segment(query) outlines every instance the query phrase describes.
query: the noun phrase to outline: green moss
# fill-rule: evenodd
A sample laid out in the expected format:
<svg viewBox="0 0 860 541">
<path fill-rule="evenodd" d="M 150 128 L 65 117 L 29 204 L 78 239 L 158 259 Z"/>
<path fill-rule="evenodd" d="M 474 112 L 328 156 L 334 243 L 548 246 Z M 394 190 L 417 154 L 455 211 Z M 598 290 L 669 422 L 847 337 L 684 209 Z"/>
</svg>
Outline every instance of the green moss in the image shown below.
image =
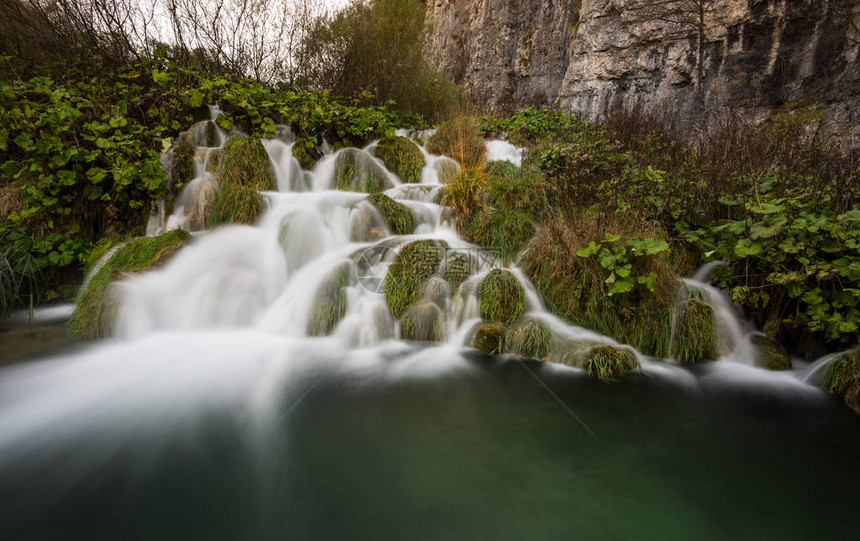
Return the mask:
<svg viewBox="0 0 860 541">
<path fill-rule="evenodd" d="M 368 201 L 372 204 L 382 213 L 386 220 L 392 233 L 398 235 L 407 235 L 413 233 L 416 226 L 415 212 L 407 206 L 394 200 L 382 193 L 375 193 L 368 196 Z"/>
<path fill-rule="evenodd" d="M 438 272 L 443 256 L 443 248 L 447 248 L 447 244 L 441 241 L 421 240 L 406 244 L 396 256 L 384 280 L 383 287 L 387 302 L 392 314 L 399 319 L 407 309 L 421 297 L 425 286 L 430 277 Z"/>
<path fill-rule="evenodd" d="M 352 148 L 346 148 L 339 153 L 335 162 L 333 185 L 334 189 L 370 193 L 376 193 L 392 187 L 391 182 L 385 170 L 370 157 L 362 151 Z"/>
<path fill-rule="evenodd" d="M 609 346 L 604 346 L 591 349 L 587 355 L 584 365 L 585 370 L 588 375 L 599 379 L 604 382 L 611 381 L 630 373 L 637 367 L 637 361 L 634 353 L 628 350 Z"/>
<path fill-rule="evenodd" d="M 311 169 L 317 162 L 317 158 L 312 153 L 313 146 L 308 147 L 307 140 L 303 138 L 298 138 L 292 148 L 292 154 L 299 162 L 302 169 Z"/>
<path fill-rule="evenodd" d="M 133 240 L 118 249 L 91 277 L 76 299 L 75 308 L 69 322 L 69 331 L 72 336 L 87 338 L 98 338 L 109 334 L 115 318 L 116 301 L 110 287 L 113 282 L 127 273 L 137 273 L 146 271 L 161 265 L 181 247 L 189 238 L 189 234 L 181 230 L 174 230 L 154 238 L 141 238 Z"/>
<path fill-rule="evenodd" d="M 523 250 L 534 235 L 536 228 L 530 216 L 522 211 L 491 209 L 487 207 L 483 207 L 469 215 L 461 216 L 458 222 L 458 230 L 467 241 L 492 250 L 497 257 L 507 260 L 512 258 Z"/>
<path fill-rule="evenodd" d="M 471 342 L 471 346 L 481 352 L 487 355 L 498 355 L 503 353 L 505 341 L 505 328 L 503 324 L 499 322 L 490 322 L 488 323 L 482 323 L 476 330 Z"/>
<path fill-rule="evenodd" d="M 713 307 L 704 302 L 696 299 L 689 299 L 679 311 L 677 316 L 672 344 L 673 355 L 680 363 L 694 363 L 717 360 L 717 337 Z"/>
<path fill-rule="evenodd" d="M 488 173 L 490 196 L 490 202 L 495 208 L 522 212 L 534 220 L 542 220 L 546 215 L 547 211 L 550 207 L 548 194 L 552 191 L 544 180 L 539 170 L 526 172 L 523 168 L 519 167 L 508 161 L 494 161 L 489 164 L 487 169 Z"/>
<path fill-rule="evenodd" d="M 486 153 L 486 144 L 481 134 L 480 128 L 471 117 L 460 117 L 445 122 L 438 127 L 436 131 L 425 143 L 425 148 L 432 154 L 448 156 L 458 161 L 461 165 L 469 167 L 483 163 Z"/>
<path fill-rule="evenodd" d="M 792 365 L 788 355 L 775 340 L 763 335 L 753 335 L 751 339 L 753 345 L 756 349 L 756 357 L 754 361 L 757 366 L 770 370 L 779 371 L 792 369 Z"/>
<path fill-rule="evenodd" d="M 337 267 L 325 281 L 317 292 L 312 305 L 308 322 L 307 333 L 312 336 L 325 336 L 330 334 L 345 315 L 348 303 L 345 288 L 350 285 L 353 274 L 353 262 L 346 262 Z"/>
<path fill-rule="evenodd" d="M 549 354 L 553 338 L 552 334 L 548 326 L 538 319 L 528 317 L 514 323 L 507 329 L 504 342 L 506 352 L 536 359 L 544 359 Z"/>
<path fill-rule="evenodd" d="M 425 159 L 419 148 L 406 137 L 391 136 L 381 139 L 376 148 L 376 156 L 381 159 L 387 168 L 394 173 L 405 183 L 420 183 L 422 169 L 425 163 Z"/>
<path fill-rule="evenodd" d="M 471 274 L 471 265 L 469 260 L 469 256 L 465 253 L 449 253 L 446 259 L 445 266 L 445 278 L 450 288 L 452 296 L 456 294 L 462 284 Z"/>
<path fill-rule="evenodd" d="M 217 175 L 218 182 L 222 191 L 229 191 L 238 186 L 248 187 L 256 191 L 262 191 L 274 189 L 275 185 L 275 177 L 267 153 L 260 140 L 255 138 L 231 138 L 222 149 L 218 162 Z"/>
<path fill-rule="evenodd" d="M 436 342 L 441 341 L 443 332 L 442 326 L 443 322 L 442 313 L 438 306 L 429 300 L 425 299 L 421 299 L 406 310 L 400 319 L 401 333 L 401 338 L 405 340 L 427 342 Z"/>
<path fill-rule="evenodd" d="M 195 165 L 194 161 L 195 153 L 195 149 L 189 142 L 182 141 L 173 148 L 173 156 L 169 173 L 169 181 L 171 189 L 176 190 L 180 189 L 194 178 L 195 174 Z"/>
<path fill-rule="evenodd" d="M 206 226 L 211 227 L 231 223 L 252 225 L 258 220 L 263 210 L 262 198 L 258 192 L 252 188 L 244 186 L 239 186 L 221 190 L 214 196 L 214 200 L 207 208 Z"/>
<path fill-rule="evenodd" d="M 824 389 L 843 398 L 846 404 L 856 412 L 860 414 L 860 350 L 855 350 L 843 353 L 836 357 L 827 367 L 823 384 Z"/>
<path fill-rule="evenodd" d="M 480 284 L 480 311 L 482 318 L 488 321 L 500 321 L 506 323 L 513 321 L 523 313 L 525 306 L 525 291 L 513 274 L 506 270 L 494 269 L 488 275 Z"/>
</svg>

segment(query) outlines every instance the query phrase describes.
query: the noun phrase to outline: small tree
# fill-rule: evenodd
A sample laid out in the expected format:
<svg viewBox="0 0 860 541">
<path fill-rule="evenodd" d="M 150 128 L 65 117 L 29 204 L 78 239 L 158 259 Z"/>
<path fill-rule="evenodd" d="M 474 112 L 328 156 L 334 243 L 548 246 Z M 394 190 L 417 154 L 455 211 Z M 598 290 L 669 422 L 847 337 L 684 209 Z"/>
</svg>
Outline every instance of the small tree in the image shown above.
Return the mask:
<svg viewBox="0 0 860 541">
<path fill-rule="evenodd" d="M 705 95 L 704 82 L 706 76 L 704 60 L 707 27 L 719 20 L 721 3 L 714 0 L 642 0 L 636 5 L 627 9 L 634 21 L 649 22 L 653 21 L 667 23 L 671 26 L 666 39 L 673 41 L 689 39 L 690 35 L 694 33 L 696 38 L 696 82 L 700 107 L 704 108 Z"/>
</svg>

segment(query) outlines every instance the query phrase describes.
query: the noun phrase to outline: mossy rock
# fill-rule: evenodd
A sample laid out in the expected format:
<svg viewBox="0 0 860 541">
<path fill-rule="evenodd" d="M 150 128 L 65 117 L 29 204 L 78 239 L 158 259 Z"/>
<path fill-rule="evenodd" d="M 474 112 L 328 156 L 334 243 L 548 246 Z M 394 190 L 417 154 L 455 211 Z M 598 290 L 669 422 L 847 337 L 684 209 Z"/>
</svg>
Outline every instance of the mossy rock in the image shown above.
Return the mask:
<svg viewBox="0 0 860 541">
<path fill-rule="evenodd" d="M 292 148 L 292 154 L 298 161 L 302 169 L 312 169 L 322 155 L 315 145 L 308 146 L 306 138 L 298 138 Z"/>
<path fill-rule="evenodd" d="M 191 236 L 184 230 L 173 230 L 157 237 L 135 239 L 118 248 L 115 252 L 92 276 L 78 295 L 73 313 L 69 321 L 69 335 L 84 338 L 98 338 L 110 334 L 116 314 L 116 299 L 111 289 L 112 283 L 126 274 L 145 272 L 161 265 L 175 253 Z"/>
<path fill-rule="evenodd" d="M 185 204 L 184 212 L 187 222 L 187 228 L 191 231 L 196 231 L 205 230 L 208 224 L 208 218 L 211 213 L 211 207 L 218 195 L 218 190 L 212 182 L 203 181 L 196 185 L 196 190 L 193 194 L 189 194 L 189 201 Z"/>
<path fill-rule="evenodd" d="M 525 248 L 536 232 L 536 227 L 531 217 L 522 211 L 492 209 L 485 206 L 467 216 L 463 215 L 459 216 L 457 222 L 458 230 L 467 241 L 492 250 L 495 255 L 503 259 L 511 259 Z"/>
<path fill-rule="evenodd" d="M 445 264 L 445 279 L 449 285 L 452 296 L 457 294 L 463 282 L 471 276 L 472 272 L 472 267 L 469 254 L 460 252 L 448 253 Z"/>
<path fill-rule="evenodd" d="M 523 312 L 525 308 L 525 292 L 522 286 L 512 273 L 505 270 L 493 269 L 480 284 L 480 312 L 483 319 L 489 321 L 500 321 L 504 323 L 508 323 L 518 318 Z"/>
<path fill-rule="evenodd" d="M 210 150 L 206 164 L 206 170 L 213 174 L 217 174 L 218 169 L 220 164 L 220 160 L 224 149 L 218 148 Z"/>
<path fill-rule="evenodd" d="M 690 299 L 681 308 L 678 313 L 675 325 L 675 332 L 672 339 L 672 354 L 679 362 L 689 364 L 716 360 L 718 356 L 716 323 L 713 308 L 705 302 L 695 299 Z"/>
<path fill-rule="evenodd" d="M 209 148 L 218 147 L 220 140 L 216 125 L 213 121 L 208 120 L 195 123 L 190 130 L 190 138 L 195 145 L 199 147 L 207 147 Z"/>
<path fill-rule="evenodd" d="M 756 349 L 756 356 L 753 360 L 757 367 L 775 371 L 792 370 L 792 365 L 789 356 L 777 342 L 771 338 L 763 335 L 756 334 L 751 337 L 752 344 Z"/>
<path fill-rule="evenodd" d="M 312 336 L 325 336 L 330 334 L 345 315 L 348 303 L 345 288 L 350 285 L 353 274 L 353 262 L 345 262 L 337 267 L 324 282 L 316 294 L 310 311 L 307 329 L 307 333 Z"/>
<path fill-rule="evenodd" d="M 483 163 L 486 155 L 486 143 L 475 120 L 469 117 L 460 117 L 445 122 L 438 127 L 436 132 L 429 138 L 425 144 L 427 151 L 433 154 L 447 156 L 454 159 L 464 166 L 473 166 Z"/>
<path fill-rule="evenodd" d="M 416 225 L 416 216 L 412 209 L 382 193 L 375 193 L 368 196 L 368 201 L 376 207 L 385 218 L 389 226 L 390 231 L 396 235 L 408 235 L 414 232 Z"/>
<path fill-rule="evenodd" d="M 552 333 L 546 323 L 536 318 L 526 317 L 515 322 L 508 327 L 505 334 L 504 347 L 506 352 L 536 359 L 545 359 L 550 351 L 553 339 Z"/>
<path fill-rule="evenodd" d="M 338 153 L 335 165 L 333 184 L 334 189 L 368 193 L 377 193 L 393 187 L 392 183 L 385 170 L 369 156 L 362 151 L 354 148 L 347 148 Z"/>
<path fill-rule="evenodd" d="M 179 190 L 193 179 L 195 175 L 195 147 L 186 141 L 182 141 L 172 149 L 172 159 L 169 172 L 169 185 L 172 190 Z"/>
<path fill-rule="evenodd" d="M 443 330 L 443 314 L 439 307 L 428 299 L 421 299 L 408 308 L 400 318 L 401 336 L 402 340 L 425 342 L 438 342 L 442 340 Z"/>
<path fill-rule="evenodd" d="M 218 160 L 217 177 L 220 188 L 224 191 L 229 191 L 236 187 L 243 186 L 258 191 L 271 190 L 275 188 L 276 182 L 268 155 L 260 140 L 255 138 L 232 138 L 226 143 L 221 152 Z"/>
<path fill-rule="evenodd" d="M 860 348 L 855 350 L 843 353 L 834 358 L 826 369 L 823 385 L 824 389 L 842 398 L 849 407 L 860 415 Z"/>
<path fill-rule="evenodd" d="M 377 157 L 382 160 L 386 167 L 395 174 L 405 183 L 420 183 L 422 170 L 425 164 L 425 159 L 419 148 L 408 138 L 396 136 L 382 138 L 378 144 L 375 152 Z"/>
<path fill-rule="evenodd" d="M 255 189 L 245 186 L 234 186 L 236 187 L 223 188 L 216 194 L 206 210 L 206 227 L 212 227 L 225 224 L 241 224 L 252 225 L 257 222 L 263 211 L 263 204 L 262 197 Z"/>
<path fill-rule="evenodd" d="M 406 244 L 396 256 L 388 271 L 383 284 L 383 288 L 389 308 L 394 317 L 399 319 L 409 307 L 423 295 L 424 288 L 427 282 L 439 269 L 447 243 L 441 241 L 421 240 Z"/>
<path fill-rule="evenodd" d="M 504 324 L 497 322 L 481 323 L 477 328 L 471 342 L 470 346 L 487 355 L 499 355 L 504 352 L 505 344 L 505 329 Z"/>
<path fill-rule="evenodd" d="M 596 378 L 602 381 L 612 381 L 629 374 L 636 368 L 638 364 L 635 354 L 629 350 L 612 346 L 602 346 L 589 349 L 586 355 L 583 367 L 588 375 Z"/>
</svg>

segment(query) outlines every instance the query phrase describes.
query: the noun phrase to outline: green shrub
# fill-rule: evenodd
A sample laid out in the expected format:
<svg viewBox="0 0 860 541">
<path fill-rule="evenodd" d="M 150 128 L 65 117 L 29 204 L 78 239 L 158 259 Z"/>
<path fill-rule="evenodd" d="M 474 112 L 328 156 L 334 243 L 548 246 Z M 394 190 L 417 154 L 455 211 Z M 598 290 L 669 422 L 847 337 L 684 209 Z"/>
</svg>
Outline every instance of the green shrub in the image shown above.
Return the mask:
<svg viewBox="0 0 860 541">
<path fill-rule="evenodd" d="M 433 154 L 447 156 L 454 159 L 465 168 L 472 168 L 483 166 L 486 154 L 486 144 L 474 119 L 470 117 L 460 116 L 447 121 L 438 126 L 437 130 L 428 140 L 425 144 L 426 150 Z"/>
<path fill-rule="evenodd" d="M 414 211 L 407 206 L 394 200 L 383 193 L 375 193 L 368 196 L 368 201 L 372 204 L 380 211 L 387 221 L 390 231 L 396 235 L 408 235 L 413 233 L 416 226 L 415 222 L 416 220 Z"/>
<path fill-rule="evenodd" d="M 516 354 L 536 359 L 545 359 L 549 353 L 552 345 L 553 336 L 548 326 L 543 322 L 537 319 L 527 317 L 520 321 L 514 322 L 506 331 L 504 343 L 506 353 Z"/>
<path fill-rule="evenodd" d="M 330 334 L 345 315 L 348 303 L 345 288 L 350 285 L 353 274 L 353 264 L 348 261 L 336 268 L 324 282 L 316 294 L 311 309 L 307 329 L 307 333 L 312 336 L 325 336 Z"/>
<path fill-rule="evenodd" d="M 336 159 L 333 183 L 334 189 L 368 193 L 374 193 L 381 192 L 392 187 L 391 182 L 385 170 L 364 152 L 353 148 L 348 148 L 341 151 Z"/>
<path fill-rule="evenodd" d="M 422 169 L 425 163 L 425 159 L 419 148 L 408 138 L 395 136 L 391 136 L 381 139 L 376 148 L 376 156 L 381 159 L 387 168 L 401 179 L 405 183 L 420 183 Z"/>
<path fill-rule="evenodd" d="M 681 363 L 695 363 L 716 360 L 718 356 L 717 351 L 717 337 L 715 315 L 712 307 L 705 302 L 695 299 L 690 299 L 683 306 L 677 315 L 672 343 L 673 356 Z"/>
<path fill-rule="evenodd" d="M 477 328 L 471 342 L 471 346 L 486 355 L 499 355 L 503 353 L 505 348 L 505 329 L 504 324 L 497 322 L 481 323 Z"/>
<path fill-rule="evenodd" d="M 488 164 L 487 170 L 489 182 L 490 202 L 495 208 L 525 213 L 534 220 L 544 219 L 551 207 L 551 195 L 556 196 L 543 179 L 539 171 L 528 172 L 508 161 L 495 161 Z"/>
<path fill-rule="evenodd" d="M 588 375 L 605 382 L 612 381 L 630 373 L 637 367 L 637 361 L 634 353 L 626 349 L 618 348 L 611 346 L 595 347 L 590 350 L 584 363 L 584 367 Z"/>
<path fill-rule="evenodd" d="M 110 288 L 112 283 L 126 274 L 145 272 L 162 264 L 184 245 L 190 236 L 186 231 L 174 230 L 154 238 L 140 238 L 133 240 L 122 246 L 95 272 L 78 296 L 73 313 L 69 321 L 69 331 L 71 335 L 84 338 L 98 338 L 109 334 L 115 318 L 116 300 Z"/>
<path fill-rule="evenodd" d="M 438 272 L 443 256 L 443 250 L 447 248 L 447 244 L 442 241 L 420 240 L 405 245 L 396 256 L 388 271 L 383 284 L 383 288 L 389 308 L 394 317 L 399 319 L 407 309 L 421 297 L 425 286 L 430 277 Z"/>
<path fill-rule="evenodd" d="M 575 220 L 552 220 L 544 225 L 524 255 L 522 268 L 541 293 L 550 311 L 574 324 L 591 329 L 634 347 L 646 355 L 668 357 L 670 352 L 672 295 L 677 272 L 668 258 L 668 244 L 660 238 L 659 231 L 650 225 L 636 222 L 631 224 L 618 221 L 599 221 L 592 216 L 585 215 Z"/>
<path fill-rule="evenodd" d="M 513 274 L 508 270 L 493 269 L 480 284 L 480 312 L 483 319 L 489 321 L 499 321 L 505 323 L 513 321 L 521 315 L 525 308 L 525 292 L 522 286 Z"/>
<path fill-rule="evenodd" d="M 826 372 L 823 386 L 825 390 L 843 398 L 848 406 L 860 414 L 860 349 L 843 353 L 835 358 L 828 367 Z"/>
<path fill-rule="evenodd" d="M 441 309 L 428 299 L 421 299 L 410 306 L 403 314 L 400 319 L 401 333 L 401 338 L 405 340 L 424 342 L 438 342 L 442 340 L 443 332 L 443 315 Z"/>
</svg>

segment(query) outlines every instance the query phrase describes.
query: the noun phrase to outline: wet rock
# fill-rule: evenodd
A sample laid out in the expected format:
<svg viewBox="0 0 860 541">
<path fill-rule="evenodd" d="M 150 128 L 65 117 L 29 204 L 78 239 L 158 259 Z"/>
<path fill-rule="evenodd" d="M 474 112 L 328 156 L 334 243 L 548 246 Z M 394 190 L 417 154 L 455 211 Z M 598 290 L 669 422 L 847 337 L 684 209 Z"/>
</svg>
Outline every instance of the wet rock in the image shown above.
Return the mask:
<svg viewBox="0 0 860 541">
<path fill-rule="evenodd" d="M 756 349 L 756 356 L 753 360 L 757 367 L 775 371 L 792 370 L 792 365 L 789 356 L 775 340 L 764 335 L 756 334 L 751 337 L 752 344 Z"/>
<path fill-rule="evenodd" d="M 402 339 L 411 341 L 428 342 L 436 342 L 441 341 L 443 332 L 443 314 L 439 307 L 431 301 L 427 299 L 421 299 L 408 308 L 400 318 L 401 334 Z"/>
<path fill-rule="evenodd" d="M 371 157 L 361 150 L 353 148 L 346 148 L 339 153 L 335 162 L 333 185 L 334 189 L 370 193 L 375 193 L 390 189 L 393 185 L 385 170 Z"/>
</svg>

